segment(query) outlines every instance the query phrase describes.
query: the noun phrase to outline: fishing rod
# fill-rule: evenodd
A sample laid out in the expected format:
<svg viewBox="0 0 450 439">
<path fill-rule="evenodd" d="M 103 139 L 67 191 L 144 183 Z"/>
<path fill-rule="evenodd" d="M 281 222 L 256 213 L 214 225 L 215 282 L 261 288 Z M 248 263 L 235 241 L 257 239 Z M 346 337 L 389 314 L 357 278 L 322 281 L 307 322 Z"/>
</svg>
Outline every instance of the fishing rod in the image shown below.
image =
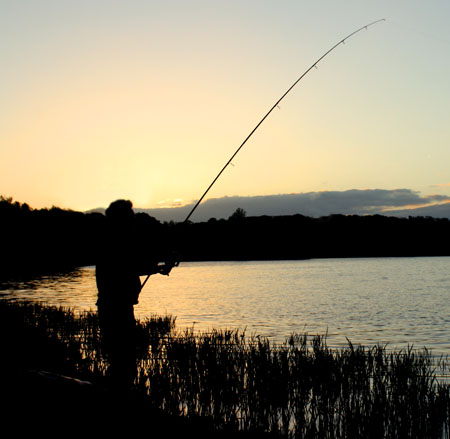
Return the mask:
<svg viewBox="0 0 450 439">
<path fill-rule="evenodd" d="M 316 68 L 320 61 L 323 59 L 336 48 L 340 45 L 345 43 L 345 41 L 364 29 L 366 29 L 371 26 L 382 21 L 386 21 L 386 19 L 380 19 L 363 26 L 356 30 L 341 40 L 328 50 L 309 67 L 287 90 L 275 103 L 253 129 L 237 149 L 209 186 L 191 210 L 184 221 L 186 223 L 200 204 L 209 191 L 225 170 L 231 163 L 234 158 L 259 127 L 271 113 L 297 84 L 299 82 L 314 68 Z"/>
<path fill-rule="evenodd" d="M 369 27 L 378 23 L 387 20 L 383 18 L 365 25 L 354 31 L 338 42 L 329 49 L 312 64 L 281 96 L 252 130 L 240 145 L 223 167 L 191 210 L 183 222 L 183 224 L 187 223 L 194 212 L 203 200 L 204 198 L 225 170 L 232 162 L 232 161 L 243 147 L 256 131 L 272 112 L 290 92 L 313 68 L 317 68 L 317 65 L 329 54 L 335 49 L 356 34 L 365 29 L 367 30 Z M 142 289 L 150 276 L 149 274 L 140 288 Z"/>
</svg>

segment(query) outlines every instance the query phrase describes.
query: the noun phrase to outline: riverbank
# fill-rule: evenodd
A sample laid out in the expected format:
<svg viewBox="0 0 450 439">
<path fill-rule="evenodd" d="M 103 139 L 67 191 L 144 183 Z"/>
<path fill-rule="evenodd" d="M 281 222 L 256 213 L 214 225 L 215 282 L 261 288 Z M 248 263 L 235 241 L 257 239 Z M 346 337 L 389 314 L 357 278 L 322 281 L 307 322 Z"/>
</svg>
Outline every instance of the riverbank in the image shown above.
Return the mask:
<svg viewBox="0 0 450 439">
<path fill-rule="evenodd" d="M 186 418 L 170 415 L 152 405 L 148 397 L 134 390 L 121 391 L 94 385 L 89 382 L 45 371 L 29 370 L 11 374 L 1 380 L 3 409 L 2 414 L 2 428 L 18 437 L 27 436 L 35 437 L 42 434 L 46 437 L 99 437 L 121 435 L 157 438 L 162 437 L 166 438 L 195 437 L 201 439 L 211 438 L 226 439 L 233 437 L 251 439 L 258 437 L 274 438 L 277 436 L 262 433 L 240 432 L 230 433 L 216 429 L 211 420 L 199 418 Z"/>
<path fill-rule="evenodd" d="M 186 437 L 227 439 L 233 437 L 245 439 L 261 438 L 274 438 L 278 436 L 262 432 L 229 431 L 225 428 L 218 429 L 209 418 L 198 416 L 185 417 L 168 413 L 156 406 L 146 392 L 137 386 L 125 388 L 112 385 L 108 376 L 106 361 L 100 352 L 96 315 L 88 313 L 79 317 L 68 309 L 52 307 L 35 303 L 19 303 L 0 301 L 0 325 L 2 349 L 2 360 L 0 364 L 0 380 L 2 411 L 2 428 L 19 437 L 26 435 L 52 437 L 70 436 L 99 437 L 122 434 L 156 438 L 175 438 Z M 157 317 L 144 323 L 148 336 L 162 337 L 174 327 L 174 320 L 169 317 Z"/>
<path fill-rule="evenodd" d="M 111 385 L 110 364 L 103 347 L 96 313 L 76 314 L 66 309 L 30 303 L 16 303 L 0 301 L 0 315 L 3 357 L 1 374 L 4 388 L 3 397 L 9 408 L 5 418 L 19 430 L 90 433 L 122 431 L 140 433 L 153 437 L 177 437 L 191 433 L 198 437 L 236 437 L 237 432 L 244 437 L 260 437 L 265 433 L 274 437 L 305 438 L 447 438 L 450 408 L 450 386 L 436 380 L 434 365 L 426 351 L 406 350 L 388 353 L 382 346 L 357 347 L 350 344 L 346 349 L 334 350 L 328 348 L 323 337 L 308 338 L 304 335 L 293 335 L 284 345 L 276 346 L 259 337 L 247 337 L 239 331 L 213 331 L 209 333 L 177 332 L 174 319 L 169 316 L 152 318 L 138 324 L 136 360 L 137 374 L 133 386 L 126 389 Z"/>
</svg>

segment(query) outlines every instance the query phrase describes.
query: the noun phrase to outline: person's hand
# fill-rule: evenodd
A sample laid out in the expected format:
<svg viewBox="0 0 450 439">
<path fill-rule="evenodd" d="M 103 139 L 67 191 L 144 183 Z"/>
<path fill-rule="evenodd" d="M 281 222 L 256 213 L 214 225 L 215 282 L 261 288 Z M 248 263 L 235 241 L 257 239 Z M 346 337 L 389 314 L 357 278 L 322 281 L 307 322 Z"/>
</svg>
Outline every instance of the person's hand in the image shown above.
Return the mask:
<svg viewBox="0 0 450 439">
<path fill-rule="evenodd" d="M 174 265 L 171 263 L 165 263 L 159 267 L 159 273 L 163 275 L 167 275 L 168 276 L 170 272 Z"/>
<path fill-rule="evenodd" d="M 180 255 L 178 252 L 174 251 L 173 250 L 169 258 L 166 262 L 166 263 L 171 265 L 172 268 L 178 266 L 180 261 Z"/>
</svg>

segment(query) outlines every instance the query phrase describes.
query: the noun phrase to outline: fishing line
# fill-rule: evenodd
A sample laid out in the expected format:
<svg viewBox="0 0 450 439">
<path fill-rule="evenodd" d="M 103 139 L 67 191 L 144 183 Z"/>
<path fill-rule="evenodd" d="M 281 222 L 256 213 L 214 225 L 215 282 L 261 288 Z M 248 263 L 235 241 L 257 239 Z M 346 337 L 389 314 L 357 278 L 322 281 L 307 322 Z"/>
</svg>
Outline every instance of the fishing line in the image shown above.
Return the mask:
<svg viewBox="0 0 450 439">
<path fill-rule="evenodd" d="M 232 161 L 243 147 L 256 131 L 272 112 L 275 108 L 279 107 L 280 103 L 289 93 L 312 69 L 317 68 L 317 65 L 329 54 L 335 49 L 342 44 L 345 44 L 345 41 L 361 31 L 368 28 L 373 25 L 382 21 L 387 21 L 383 18 L 365 25 L 354 31 L 338 42 L 329 49 L 312 64 L 281 96 L 252 130 L 233 154 L 223 167 L 191 210 L 185 219 L 183 223 L 187 223 L 194 212 L 207 194 L 225 170 L 232 162 Z M 149 278 L 149 274 L 140 288 L 142 289 Z"/>
</svg>

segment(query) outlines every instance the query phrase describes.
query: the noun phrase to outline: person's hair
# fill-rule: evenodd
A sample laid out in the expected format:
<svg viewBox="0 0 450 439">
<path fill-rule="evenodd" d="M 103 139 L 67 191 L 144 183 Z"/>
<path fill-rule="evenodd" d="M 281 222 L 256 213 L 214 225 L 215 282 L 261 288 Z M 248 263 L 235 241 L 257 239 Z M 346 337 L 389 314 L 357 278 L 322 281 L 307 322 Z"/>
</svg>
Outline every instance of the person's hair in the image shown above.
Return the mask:
<svg viewBox="0 0 450 439">
<path fill-rule="evenodd" d="M 115 201 L 111 203 L 109 207 L 106 209 L 105 214 L 108 218 L 117 219 L 123 219 L 132 217 L 134 214 L 132 201 L 128 200 L 121 199 Z"/>
</svg>

